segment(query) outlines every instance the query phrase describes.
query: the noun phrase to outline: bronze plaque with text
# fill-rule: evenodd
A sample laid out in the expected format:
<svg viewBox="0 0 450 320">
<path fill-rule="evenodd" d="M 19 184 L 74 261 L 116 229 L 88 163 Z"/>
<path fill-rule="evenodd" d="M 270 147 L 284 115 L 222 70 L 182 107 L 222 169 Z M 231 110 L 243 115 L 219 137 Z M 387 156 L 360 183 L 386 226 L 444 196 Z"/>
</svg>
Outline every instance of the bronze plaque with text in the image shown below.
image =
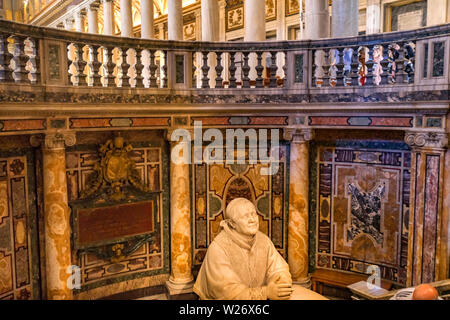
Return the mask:
<svg viewBox="0 0 450 320">
<path fill-rule="evenodd" d="M 146 201 L 137 203 L 127 204 L 89 209 L 79 209 L 77 215 L 77 238 L 78 246 L 83 247 L 110 242 L 118 239 L 130 237 L 153 232 L 154 228 L 154 201 Z"/>
</svg>

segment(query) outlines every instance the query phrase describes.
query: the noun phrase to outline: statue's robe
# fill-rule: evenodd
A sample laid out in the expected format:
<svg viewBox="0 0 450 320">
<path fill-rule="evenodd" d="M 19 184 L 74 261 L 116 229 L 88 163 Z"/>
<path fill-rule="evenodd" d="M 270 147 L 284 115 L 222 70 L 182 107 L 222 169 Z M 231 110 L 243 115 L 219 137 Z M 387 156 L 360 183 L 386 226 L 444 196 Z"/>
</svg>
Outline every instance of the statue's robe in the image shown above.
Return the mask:
<svg viewBox="0 0 450 320">
<path fill-rule="evenodd" d="M 264 234 L 258 231 L 254 237 L 250 239 L 229 228 L 228 223 L 222 223 L 222 230 L 210 245 L 193 288 L 195 293 L 203 300 L 213 299 L 226 300 L 263 300 L 267 299 L 267 284 L 273 281 L 285 283 L 292 283 L 288 265 L 278 252 L 269 238 Z"/>
</svg>

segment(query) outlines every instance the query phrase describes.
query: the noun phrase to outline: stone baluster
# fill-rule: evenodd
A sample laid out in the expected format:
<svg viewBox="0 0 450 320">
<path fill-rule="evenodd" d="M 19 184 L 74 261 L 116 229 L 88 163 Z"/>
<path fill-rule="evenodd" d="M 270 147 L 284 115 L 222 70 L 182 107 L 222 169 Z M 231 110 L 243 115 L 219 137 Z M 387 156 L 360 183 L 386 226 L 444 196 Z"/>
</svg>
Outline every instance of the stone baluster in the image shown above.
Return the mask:
<svg viewBox="0 0 450 320">
<path fill-rule="evenodd" d="M 404 70 L 405 55 L 404 52 L 404 42 L 396 42 L 399 46 L 398 53 L 399 51 L 398 59 L 395 60 L 396 66 L 396 76 L 395 74 L 396 80 L 396 84 L 402 84 L 405 82 L 406 78 L 406 73 Z"/>
<path fill-rule="evenodd" d="M 282 68 L 283 68 L 284 75 L 283 82 L 283 87 L 287 87 L 288 85 L 288 75 L 287 71 L 288 61 L 288 52 L 286 51 L 284 51 L 284 64 Z"/>
<path fill-rule="evenodd" d="M 388 58 L 389 50 L 389 44 L 386 43 L 382 45 L 382 59 L 380 62 L 380 64 L 382 68 L 381 80 L 380 85 L 386 85 L 388 84 L 389 72 L 389 62 Z"/>
<path fill-rule="evenodd" d="M 65 146 L 74 146 L 76 139 L 74 132 L 52 132 L 46 134 L 44 139 L 40 136 L 32 136 L 30 140 L 31 145 L 35 147 L 42 146 L 43 162 L 42 173 L 43 171 L 43 186 L 44 218 L 45 259 L 47 299 L 52 300 L 69 300 L 73 299 L 72 288 L 69 286 L 71 273 L 66 271 L 71 269 L 71 229 L 70 210 L 68 204 L 67 182 L 66 175 L 66 157 Z"/>
<path fill-rule="evenodd" d="M 277 65 L 276 58 L 277 53 L 276 51 L 272 51 L 270 52 L 271 56 L 270 75 L 269 87 L 274 88 L 275 88 L 279 85 L 277 83 L 277 79 L 276 75 L 278 67 Z"/>
<path fill-rule="evenodd" d="M 81 43 L 75 43 L 73 44 L 76 49 L 76 58 L 77 56 L 76 65 L 77 73 L 75 77 L 76 81 L 77 79 L 78 86 L 86 86 L 87 84 L 86 77 L 87 77 L 85 73 L 84 72 L 85 67 L 87 63 L 83 58 L 83 49 L 85 45 Z"/>
<path fill-rule="evenodd" d="M 338 56 L 339 62 L 336 63 L 337 72 L 336 79 L 336 86 L 339 87 L 344 86 L 344 66 L 345 68 L 344 59 L 344 52 L 345 48 L 339 48 L 337 49 L 338 53 Z"/>
<path fill-rule="evenodd" d="M 15 83 L 29 83 L 28 72 L 25 67 L 29 57 L 25 53 L 25 42 L 26 37 L 22 36 L 14 36 L 14 48 L 15 52 L 14 55 L 14 59 L 16 66 L 14 73 Z"/>
<path fill-rule="evenodd" d="M 10 62 L 14 56 L 9 52 L 8 47 L 8 39 L 10 37 L 6 34 L 0 34 L 0 68 L 1 66 L 0 73 L 0 82 L 12 82 L 14 81 L 13 76 L 13 71 L 10 66 Z"/>
<path fill-rule="evenodd" d="M 197 53 L 198 52 L 194 51 L 192 53 L 192 84 L 193 88 L 198 88 L 197 79 L 197 75 L 196 73 L 199 68 L 197 67 L 196 62 L 197 57 Z"/>
<path fill-rule="evenodd" d="M 358 86 L 359 84 L 359 74 L 358 70 L 359 64 L 359 47 L 357 46 L 352 48 L 352 57 L 350 66 L 351 68 L 350 76 L 351 78 L 351 85 L 354 86 Z"/>
<path fill-rule="evenodd" d="M 136 75 L 135 79 L 136 81 L 135 87 L 138 88 L 144 88 L 144 78 L 142 74 L 142 72 L 144 68 L 144 66 L 142 62 L 142 54 L 143 50 L 141 48 L 137 48 L 135 49 L 136 53 L 136 61 L 135 65 Z"/>
<path fill-rule="evenodd" d="M 32 67 L 30 72 L 32 85 L 33 84 L 39 84 L 41 79 L 40 78 L 40 67 L 39 46 L 39 40 L 37 39 L 29 39 L 31 43 L 32 47 L 32 54 L 30 58 L 30 62 Z"/>
<path fill-rule="evenodd" d="M 324 61 L 322 66 L 323 72 L 322 83 L 322 87 L 326 87 L 330 86 L 330 64 L 329 59 L 330 49 L 327 48 L 323 50 L 324 52 Z"/>
<path fill-rule="evenodd" d="M 249 60 L 249 56 L 250 52 L 243 52 L 243 59 L 242 74 L 243 72 L 242 81 L 242 87 L 245 88 L 250 88 L 250 80 L 249 75 L 250 69 Z"/>
<path fill-rule="evenodd" d="M 264 86 L 262 75 L 263 73 L 264 67 L 262 64 L 262 60 L 263 52 L 261 51 L 259 51 L 255 54 L 257 54 L 257 64 L 255 68 L 256 70 L 257 75 L 256 80 L 256 88 L 263 88 Z"/>
<path fill-rule="evenodd" d="M 316 73 L 319 66 L 318 65 L 318 59 L 319 61 L 318 55 L 318 51 L 316 50 L 312 50 L 312 71 L 311 76 L 312 74 L 311 85 L 312 87 L 316 87 L 317 86 L 318 78 Z M 330 63 L 328 59 L 326 63 Z M 327 74 L 329 74 L 329 67 L 328 70 Z M 329 77 L 328 78 L 329 80 Z"/>
<path fill-rule="evenodd" d="M 235 64 L 235 53 L 236 52 L 232 51 L 230 53 L 229 51 L 230 58 L 230 62 L 229 71 L 230 75 L 229 80 L 229 88 L 235 88 L 237 87 L 236 82 L 235 73 L 237 69 L 236 65 Z"/>
<path fill-rule="evenodd" d="M 216 52 L 217 60 L 216 58 L 217 62 L 215 69 L 216 73 L 215 86 L 215 88 L 223 88 L 223 81 L 222 74 L 224 67 L 223 69 L 222 62 L 222 56 L 223 52 Z"/>
<path fill-rule="evenodd" d="M 368 46 L 368 61 L 366 61 L 367 72 L 365 85 L 370 86 L 375 84 L 374 79 L 374 68 L 375 64 L 374 57 L 374 47 L 375 46 L 372 45 Z"/>
<path fill-rule="evenodd" d="M 98 51 L 100 47 L 99 45 L 92 45 L 90 48 L 90 56 L 91 64 L 90 62 L 91 69 L 91 73 L 90 78 L 91 76 L 91 82 L 92 86 L 102 86 L 101 80 L 101 76 L 99 72 L 102 65 L 98 58 Z"/>
<path fill-rule="evenodd" d="M 149 86 L 151 88 L 156 88 L 158 87 L 157 80 L 156 71 L 158 68 L 157 63 L 156 65 L 155 60 L 156 54 L 155 56 L 156 50 L 149 50 L 150 60 L 149 71 L 150 69 Z"/>
<path fill-rule="evenodd" d="M 164 60 L 163 58 L 164 62 L 162 67 L 163 73 L 162 82 L 162 86 L 163 88 L 167 88 L 168 86 L 167 69 L 167 54 L 168 54 L 167 50 L 164 50 L 163 52 Z"/>
<path fill-rule="evenodd" d="M 105 74 L 106 84 L 107 87 L 116 87 L 116 83 L 115 81 L 116 77 L 114 75 L 114 69 L 116 65 L 113 61 L 113 53 L 114 47 L 107 47 L 106 50 L 106 56 L 107 62 L 104 66 L 106 70 Z"/>
<path fill-rule="evenodd" d="M 124 87 L 130 87 L 130 78 L 128 75 L 128 71 L 130 67 L 130 66 L 127 62 L 127 54 L 128 48 L 124 47 L 122 47 L 121 50 L 122 59 L 121 68 L 121 78 L 122 82 L 121 86 Z"/>
<path fill-rule="evenodd" d="M 209 81 L 208 73 L 210 69 L 210 68 L 208 65 L 208 57 L 209 51 L 204 51 L 202 52 L 203 64 L 201 68 L 202 72 L 202 88 L 210 88 Z"/>
</svg>

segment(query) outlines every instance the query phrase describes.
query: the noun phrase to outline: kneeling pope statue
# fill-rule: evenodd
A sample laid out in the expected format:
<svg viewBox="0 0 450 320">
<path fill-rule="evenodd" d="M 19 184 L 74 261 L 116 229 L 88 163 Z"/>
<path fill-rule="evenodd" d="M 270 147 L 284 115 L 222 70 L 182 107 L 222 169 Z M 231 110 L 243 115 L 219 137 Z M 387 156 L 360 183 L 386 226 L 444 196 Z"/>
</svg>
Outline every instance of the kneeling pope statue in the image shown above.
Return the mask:
<svg viewBox="0 0 450 320">
<path fill-rule="evenodd" d="M 255 207 L 251 201 L 243 198 L 238 198 L 231 201 L 226 209 L 225 218 L 220 224 L 221 230 L 210 245 L 196 280 L 193 290 L 202 300 L 216 299 L 221 300 L 263 300 L 267 299 L 276 300 L 301 299 L 324 299 L 324 297 L 310 290 L 295 285 L 293 286 L 288 264 L 278 252 L 269 238 L 259 230 L 259 221 Z"/>
</svg>

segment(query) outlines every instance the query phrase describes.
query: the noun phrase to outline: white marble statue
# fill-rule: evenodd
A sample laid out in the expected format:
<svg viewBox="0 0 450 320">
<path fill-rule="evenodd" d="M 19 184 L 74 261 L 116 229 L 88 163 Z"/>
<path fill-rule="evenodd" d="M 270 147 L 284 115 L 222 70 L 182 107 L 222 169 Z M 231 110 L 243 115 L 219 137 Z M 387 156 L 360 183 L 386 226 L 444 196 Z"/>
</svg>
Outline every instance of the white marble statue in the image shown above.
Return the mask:
<svg viewBox="0 0 450 320">
<path fill-rule="evenodd" d="M 221 222 L 221 231 L 210 245 L 200 270 L 194 286 L 194 292 L 202 299 L 208 299 L 231 300 L 235 299 L 244 300 L 262 300 L 269 299 L 286 300 L 291 298 L 293 287 L 288 264 L 278 252 L 269 238 L 259 230 L 259 222 L 255 207 L 248 199 L 238 198 L 231 201 L 226 209 L 225 220 Z M 309 290 L 301 288 L 315 295 L 321 296 Z"/>
</svg>

